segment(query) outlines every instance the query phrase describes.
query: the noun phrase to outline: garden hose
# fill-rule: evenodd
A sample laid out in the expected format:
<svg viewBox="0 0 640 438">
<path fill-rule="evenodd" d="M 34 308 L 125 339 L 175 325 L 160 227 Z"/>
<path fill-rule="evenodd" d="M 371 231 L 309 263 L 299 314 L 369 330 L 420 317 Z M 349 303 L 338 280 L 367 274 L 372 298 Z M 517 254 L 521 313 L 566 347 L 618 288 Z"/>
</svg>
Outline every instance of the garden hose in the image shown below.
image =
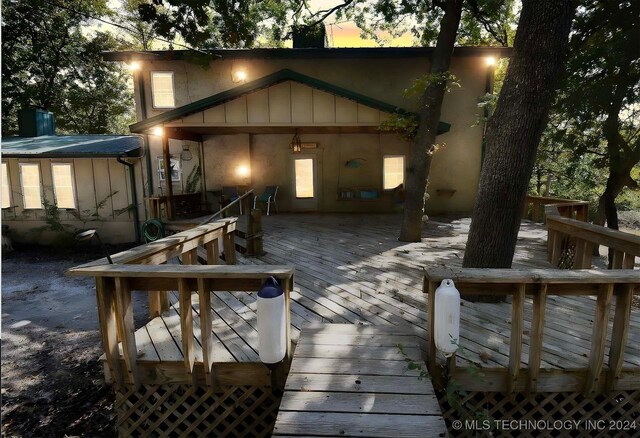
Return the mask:
<svg viewBox="0 0 640 438">
<path fill-rule="evenodd" d="M 157 219 L 150 219 L 145 222 L 142 227 L 142 232 L 146 243 L 152 242 L 160 239 L 165 237 L 165 230 L 163 225 L 161 221 Z"/>
</svg>

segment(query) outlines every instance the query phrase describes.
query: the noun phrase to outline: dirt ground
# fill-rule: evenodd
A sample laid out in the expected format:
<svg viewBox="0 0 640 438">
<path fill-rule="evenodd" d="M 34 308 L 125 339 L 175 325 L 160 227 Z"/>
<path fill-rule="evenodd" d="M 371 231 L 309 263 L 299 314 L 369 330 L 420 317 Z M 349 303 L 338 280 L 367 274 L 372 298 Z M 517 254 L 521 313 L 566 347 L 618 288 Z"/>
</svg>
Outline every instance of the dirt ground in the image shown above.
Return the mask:
<svg viewBox="0 0 640 438">
<path fill-rule="evenodd" d="M 64 277 L 64 272 L 67 268 L 102 257 L 99 249 L 87 246 L 57 250 L 50 248 L 29 246 L 19 248 L 2 258 L 2 437 L 70 437 L 75 436 L 98 437 L 116 436 L 113 406 L 114 398 L 111 388 L 103 383 L 102 369 L 98 359 L 101 353 L 93 278 Z M 147 314 L 146 297 L 134 295 L 137 325 L 143 322 Z M 116 253 L 125 247 L 108 247 L 109 252 Z"/>
</svg>

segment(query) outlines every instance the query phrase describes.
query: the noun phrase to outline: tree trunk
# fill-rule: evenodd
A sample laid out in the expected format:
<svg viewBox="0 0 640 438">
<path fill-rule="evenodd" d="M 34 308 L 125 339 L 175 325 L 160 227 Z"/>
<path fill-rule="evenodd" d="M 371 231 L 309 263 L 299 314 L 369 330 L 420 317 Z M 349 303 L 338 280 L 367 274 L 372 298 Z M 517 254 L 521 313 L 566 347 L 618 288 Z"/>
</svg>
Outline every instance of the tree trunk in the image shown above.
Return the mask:
<svg viewBox="0 0 640 438">
<path fill-rule="evenodd" d="M 488 150 L 481 173 L 478 191 L 463 263 L 463 267 L 490 268 L 511 268 L 522 212 L 539 142 L 554 96 L 556 81 L 563 64 L 568 44 L 568 36 L 576 4 L 571 1 L 543 0 L 524 0 L 514 45 L 514 50 L 494 115 L 488 122 L 486 140 Z"/>
<path fill-rule="evenodd" d="M 412 148 L 411 161 L 407 173 L 405 207 L 399 240 L 407 242 L 420 242 L 421 235 L 426 196 L 426 189 L 428 182 L 432 156 L 435 150 L 437 129 L 440 119 L 441 109 L 446 89 L 446 81 L 430 82 L 422 97 L 418 132 Z M 463 0 L 447 0 L 434 54 L 430 64 L 430 75 L 436 75 L 448 72 L 461 15 Z"/>
</svg>

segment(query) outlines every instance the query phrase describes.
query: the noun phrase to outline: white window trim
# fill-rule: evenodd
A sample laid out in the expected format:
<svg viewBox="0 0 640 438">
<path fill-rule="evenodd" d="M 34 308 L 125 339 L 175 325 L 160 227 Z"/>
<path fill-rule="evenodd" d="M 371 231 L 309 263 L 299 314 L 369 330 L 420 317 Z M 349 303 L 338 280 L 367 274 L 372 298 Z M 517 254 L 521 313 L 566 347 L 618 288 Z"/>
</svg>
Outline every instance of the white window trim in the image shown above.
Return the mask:
<svg viewBox="0 0 640 438">
<path fill-rule="evenodd" d="M 22 201 L 23 205 L 22 206 L 24 210 L 38 210 L 44 208 L 43 201 L 42 180 L 41 167 L 39 163 L 24 162 L 19 164 L 18 162 L 19 166 L 20 186 L 22 191 Z M 40 207 L 26 207 L 25 202 L 25 193 L 23 181 L 23 177 L 22 166 L 26 166 L 31 166 L 36 165 L 38 168 L 38 173 L 40 193 Z"/>
<path fill-rule="evenodd" d="M 171 109 L 176 108 L 175 101 L 176 101 L 175 84 L 175 76 L 173 71 L 150 71 L 150 80 L 152 103 L 152 107 L 155 109 Z M 171 74 L 171 85 L 173 94 L 174 106 L 157 106 L 155 100 L 154 82 L 153 77 L 156 73 Z"/>
<path fill-rule="evenodd" d="M 54 201 L 57 207 L 57 197 L 56 186 L 53 171 L 53 167 L 56 165 L 66 165 L 70 166 L 71 172 L 71 185 L 74 203 L 74 208 L 66 208 L 68 207 L 62 208 L 58 207 L 58 209 L 65 210 L 78 210 L 78 201 L 76 188 L 75 183 L 75 171 L 73 163 L 69 162 L 51 162 L 51 177 L 54 195 Z"/>
<path fill-rule="evenodd" d="M 161 161 L 164 162 L 164 156 L 157 156 L 156 159 L 157 171 L 159 186 L 166 181 L 163 172 L 164 168 L 160 164 Z M 178 174 L 176 179 L 171 178 L 172 183 L 179 183 L 182 179 L 182 163 L 179 156 L 175 155 L 170 155 L 170 161 L 177 161 L 179 166 L 178 170 Z"/>
<path fill-rule="evenodd" d="M 391 188 L 385 189 L 385 170 L 384 163 L 386 158 L 396 158 L 400 157 L 403 158 L 402 179 L 402 185 L 405 186 L 406 184 L 406 155 L 398 154 L 393 154 L 389 155 L 383 155 L 382 166 L 382 183 L 383 191 L 391 191 L 396 188 Z"/>
<path fill-rule="evenodd" d="M 8 193 L 9 197 L 8 202 L 9 205 L 7 207 L 3 207 L 3 209 L 7 209 L 12 208 L 13 204 L 12 199 L 13 196 L 12 191 L 11 178 L 9 166 L 9 162 L 5 161 L 2 161 L 2 165 L 6 166 L 6 171 L 2 176 L 4 179 L 6 175 L 6 177 L 8 185 Z"/>
</svg>

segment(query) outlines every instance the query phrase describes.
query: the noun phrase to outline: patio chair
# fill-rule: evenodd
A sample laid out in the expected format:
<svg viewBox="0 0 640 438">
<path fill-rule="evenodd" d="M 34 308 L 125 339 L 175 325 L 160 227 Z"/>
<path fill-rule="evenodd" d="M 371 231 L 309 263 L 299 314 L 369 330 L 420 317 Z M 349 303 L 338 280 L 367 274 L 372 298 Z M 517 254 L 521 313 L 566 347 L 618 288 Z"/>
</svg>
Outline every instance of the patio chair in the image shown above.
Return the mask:
<svg viewBox="0 0 640 438">
<path fill-rule="evenodd" d="M 254 210 L 258 201 L 267 205 L 267 209 L 266 211 L 267 217 L 270 213 L 270 205 L 273 204 L 276 209 L 276 213 L 278 211 L 277 207 L 276 198 L 279 186 L 267 186 L 263 194 L 259 196 L 254 198 Z"/>
<path fill-rule="evenodd" d="M 240 197 L 239 193 L 238 188 L 237 186 L 223 186 L 222 189 L 222 193 L 226 200 L 230 203 L 236 200 Z M 243 214 L 242 209 L 242 203 L 238 203 L 239 207 L 239 214 L 241 215 Z"/>
</svg>

